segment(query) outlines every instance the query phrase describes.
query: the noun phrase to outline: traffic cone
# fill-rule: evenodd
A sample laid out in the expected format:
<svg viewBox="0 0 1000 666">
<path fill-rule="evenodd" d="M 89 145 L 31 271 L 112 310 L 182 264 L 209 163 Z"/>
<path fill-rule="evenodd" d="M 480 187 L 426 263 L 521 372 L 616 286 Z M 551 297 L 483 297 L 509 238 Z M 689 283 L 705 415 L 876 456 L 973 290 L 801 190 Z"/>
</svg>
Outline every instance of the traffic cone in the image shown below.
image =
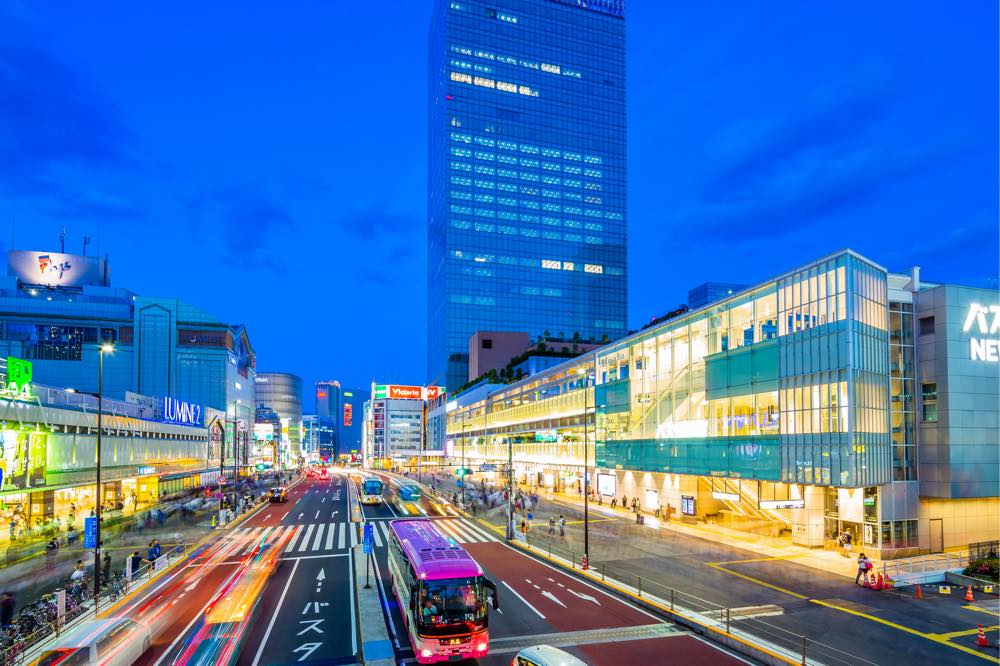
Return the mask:
<svg viewBox="0 0 1000 666">
<path fill-rule="evenodd" d="M 919 600 L 924 598 L 923 597 L 922 590 L 920 584 L 917 584 L 915 592 L 915 596 L 914 598 Z"/>
<path fill-rule="evenodd" d="M 973 595 L 973 593 L 971 585 L 967 587 L 967 591 L 964 600 L 968 602 L 973 602 L 975 601 Z"/>
<path fill-rule="evenodd" d="M 877 576 L 876 590 L 881 591 L 884 589 L 884 584 L 883 575 L 880 571 Z"/>
<path fill-rule="evenodd" d="M 862 574 L 863 583 L 862 586 L 864 588 L 869 588 L 870 586 L 867 572 L 863 573 Z"/>
<path fill-rule="evenodd" d="M 989 647 L 989 643 L 986 637 L 982 624 L 978 624 L 978 633 L 976 641 L 976 645 L 979 647 Z"/>
</svg>

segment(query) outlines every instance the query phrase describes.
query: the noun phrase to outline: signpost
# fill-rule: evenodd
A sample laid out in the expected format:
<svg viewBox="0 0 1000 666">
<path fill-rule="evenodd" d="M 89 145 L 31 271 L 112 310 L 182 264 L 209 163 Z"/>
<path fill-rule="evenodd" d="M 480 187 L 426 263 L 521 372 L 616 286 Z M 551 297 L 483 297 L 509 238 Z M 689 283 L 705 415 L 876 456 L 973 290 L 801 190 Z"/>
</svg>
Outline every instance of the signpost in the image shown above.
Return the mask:
<svg viewBox="0 0 1000 666">
<path fill-rule="evenodd" d="M 84 549 L 97 548 L 97 517 L 87 517 L 84 521 Z"/>
<path fill-rule="evenodd" d="M 370 522 L 365 522 L 363 528 L 363 551 L 366 556 L 366 578 L 365 589 L 371 589 L 369 578 L 370 574 L 370 566 L 371 556 L 373 552 L 374 544 L 373 527 Z"/>
</svg>

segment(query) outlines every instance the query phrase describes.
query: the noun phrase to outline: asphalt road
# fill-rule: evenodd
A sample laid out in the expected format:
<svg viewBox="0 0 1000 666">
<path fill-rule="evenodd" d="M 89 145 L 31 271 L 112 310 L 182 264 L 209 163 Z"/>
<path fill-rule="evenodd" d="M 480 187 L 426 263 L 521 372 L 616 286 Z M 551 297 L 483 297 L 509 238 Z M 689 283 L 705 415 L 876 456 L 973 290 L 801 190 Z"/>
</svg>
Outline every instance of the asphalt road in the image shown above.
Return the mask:
<svg viewBox="0 0 1000 666">
<path fill-rule="evenodd" d="M 501 612 L 491 611 L 489 621 L 490 655 L 473 662 L 490 666 L 509 663 L 518 650 L 536 644 L 553 645 L 569 651 L 593 666 L 618 665 L 632 659 L 649 663 L 740 664 L 742 660 L 676 626 L 506 545 L 500 537 L 478 523 L 453 515 L 449 508 L 424 498 L 419 502 L 401 502 L 390 481 L 385 504 L 363 507 L 364 517 L 371 522 L 383 524 L 395 518 L 426 516 L 434 521 L 443 533 L 452 537 L 472 554 L 499 588 Z M 389 612 L 386 623 L 399 645 L 396 656 L 405 663 L 414 663 L 413 654 L 388 577 L 384 543 L 376 543 L 375 556 Z"/>
<path fill-rule="evenodd" d="M 153 644 L 137 664 L 158 665 L 175 663 L 197 622 L 216 593 L 255 544 L 288 540 L 274 572 L 264 589 L 240 646 L 237 663 L 246 665 L 303 663 L 324 664 L 357 663 L 358 641 L 353 599 L 351 546 L 357 544 L 357 534 L 349 520 L 346 477 L 336 476 L 327 480 L 304 480 L 289 491 L 287 503 L 266 504 L 237 528 L 223 530 L 187 562 L 149 590 L 143 591 L 119 612 L 136 616 L 154 626 Z"/>
<path fill-rule="evenodd" d="M 799 635 L 807 635 L 807 654 L 830 664 L 893 664 L 902 660 L 914 664 L 971 664 L 998 663 L 996 596 L 971 605 L 963 600 L 961 593 L 941 597 L 933 587 L 925 586 L 923 600 L 914 599 L 912 590 L 874 592 L 855 585 L 847 578 L 795 563 L 794 559 L 765 558 L 753 552 L 686 534 L 634 525 L 634 516 L 591 505 L 590 540 L 591 561 L 596 567 L 606 566 L 607 575 L 633 586 L 641 576 L 644 588 L 665 597 L 671 587 L 717 605 L 748 610 L 746 622 L 756 625 L 761 635 L 769 634 L 793 644 Z M 571 503 L 543 500 L 534 512 L 531 542 L 544 548 L 551 539 L 554 551 L 573 552 L 578 558 L 583 549 L 583 511 Z M 565 538 L 547 535 L 548 516 L 565 515 L 569 523 Z M 990 629 L 992 648 L 980 649 L 974 645 L 976 626 L 981 623 Z M 503 515 L 492 518 L 495 524 L 503 524 Z M 828 648 L 810 644 L 816 640 Z"/>
</svg>

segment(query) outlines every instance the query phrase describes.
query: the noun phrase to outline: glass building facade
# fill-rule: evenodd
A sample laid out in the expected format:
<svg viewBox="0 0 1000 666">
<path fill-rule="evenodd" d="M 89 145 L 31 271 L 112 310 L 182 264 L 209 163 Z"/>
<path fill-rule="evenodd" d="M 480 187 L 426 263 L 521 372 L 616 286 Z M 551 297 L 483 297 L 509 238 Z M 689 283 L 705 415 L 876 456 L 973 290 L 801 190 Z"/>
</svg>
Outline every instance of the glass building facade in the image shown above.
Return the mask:
<svg viewBox="0 0 1000 666">
<path fill-rule="evenodd" d="M 282 441 L 288 445 L 288 454 L 293 463 L 302 458 L 303 426 L 302 395 L 302 379 L 296 375 L 288 373 L 263 372 L 256 375 L 255 382 L 255 404 L 257 408 L 268 407 L 274 410 L 280 418 Z"/>
<path fill-rule="evenodd" d="M 430 382 L 453 390 L 468 381 L 468 340 L 477 330 L 513 330 L 614 341 L 626 332 L 627 266 L 625 135 L 625 32 L 623 3 L 609 0 L 584 3 L 561 0 L 437 0 L 432 21 L 429 66 L 428 301 L 428 369 Z"/>
</svg>

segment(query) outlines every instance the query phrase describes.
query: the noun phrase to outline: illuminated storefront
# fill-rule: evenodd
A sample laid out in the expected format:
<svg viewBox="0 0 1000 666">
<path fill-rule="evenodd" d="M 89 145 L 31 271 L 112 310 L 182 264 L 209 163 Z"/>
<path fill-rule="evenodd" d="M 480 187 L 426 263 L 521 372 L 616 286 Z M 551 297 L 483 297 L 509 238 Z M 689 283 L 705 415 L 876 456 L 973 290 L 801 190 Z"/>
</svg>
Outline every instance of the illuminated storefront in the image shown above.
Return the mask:
<svg viewBox="0 0 1000 666">
<path fill-rule="evenodd" d="M 1000 517 L 997 482 L 998 367 L 990 352 L 1000 335 L 1000 309 L 989 291 L 921 283 L 918 275 L 896 275 L 847 250 L 822 259 L 714 303 L 683 314 L 458 407 L 448 413 L 446 452 L 453 463 L 464 454 L 467 466 L 513 463 L 516 477 L 529 483 L 569 490 L 582 478 L 585 437 L 594 485 L 610 496 L 638 497 L 643 506 L 701 519 L 726 521 L 734 527 L 783 536 L 808 547 L 829 546 L 843 530 L 886 557 L 958 546 L 964 541 L 996 539 Z M 953 419 L 950 438 L 932 432 L 946 404 L 977 413 L 975 428 Z M 974 529 L 965 529 L 963 521 L 938 522 L 946 501 L 959 501 L 976 514 Z"/>
</svg>

